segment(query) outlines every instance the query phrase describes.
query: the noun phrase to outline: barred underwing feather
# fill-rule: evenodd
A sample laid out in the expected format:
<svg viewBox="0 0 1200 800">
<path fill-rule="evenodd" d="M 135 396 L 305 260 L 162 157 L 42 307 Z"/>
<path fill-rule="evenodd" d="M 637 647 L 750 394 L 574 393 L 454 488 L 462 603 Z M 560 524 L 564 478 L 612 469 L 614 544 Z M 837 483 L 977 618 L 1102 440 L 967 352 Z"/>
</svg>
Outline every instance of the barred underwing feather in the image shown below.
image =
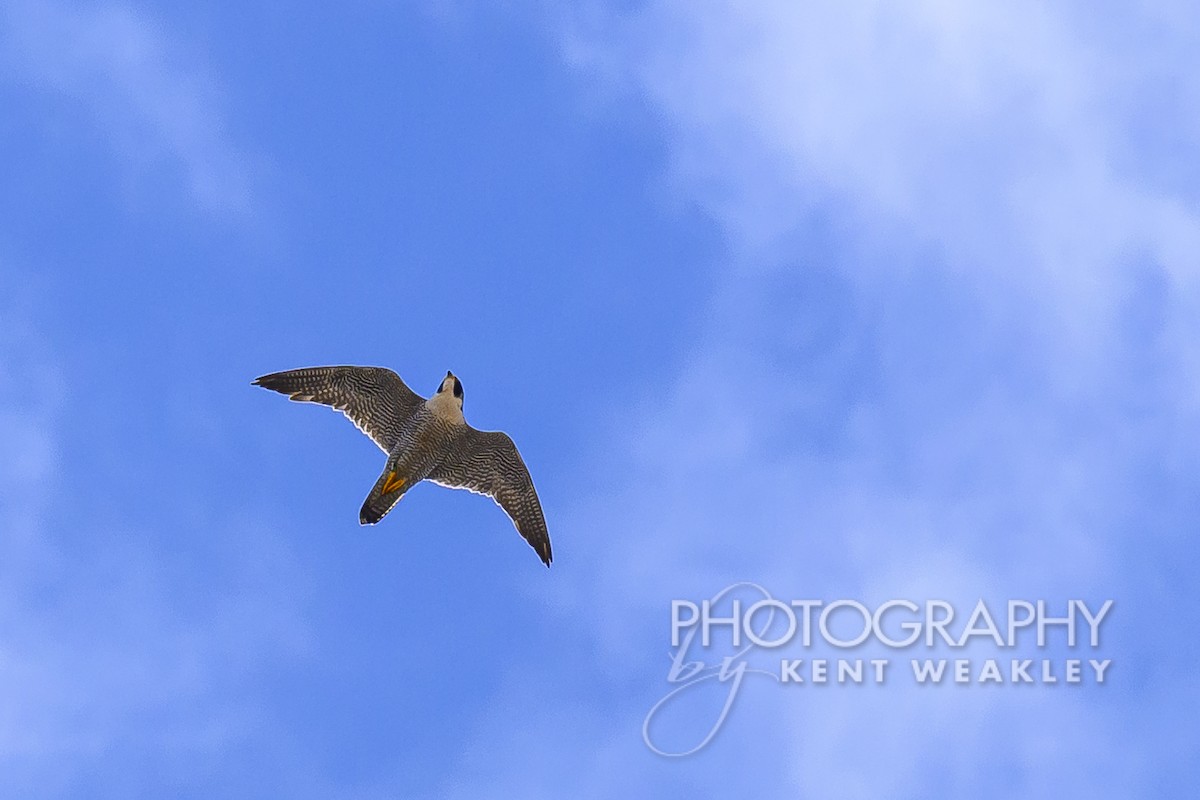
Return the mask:
<svg viewBox="0 0 1200 800">
<path fill-rule="evenodd" d="M 265 375 L 256 379 L 252 384 L 288 395 L 293 401 L 324 404 L 341 411 L 386 453 L 390 453 L 396 445 L 402 424 L 423 402 L 422 398 L 411 390 L 393 370 L 378 367 L 330 366 L 297 369 Z"/>
<path fill-rule="evenodd" d="M 432 482 L 452 488 L 462 488 L 491 497 L 508 515 L 521 535 L 533 548 L 548 567 L 552 560 L 551 546 L 540 502 L 527 468 L 511 438 L 505 432 L 481 431 L 469 427 L 457 440 L 447 455 L 427 477 Z"/>
</svg>

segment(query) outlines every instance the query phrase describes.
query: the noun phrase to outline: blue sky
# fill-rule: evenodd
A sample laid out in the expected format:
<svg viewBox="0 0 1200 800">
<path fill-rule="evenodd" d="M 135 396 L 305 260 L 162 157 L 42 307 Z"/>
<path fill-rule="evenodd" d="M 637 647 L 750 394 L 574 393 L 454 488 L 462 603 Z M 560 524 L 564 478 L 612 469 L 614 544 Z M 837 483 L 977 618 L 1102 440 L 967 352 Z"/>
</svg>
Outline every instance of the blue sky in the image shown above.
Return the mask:
<svg viewBox="0 0 1200 800">
<path fill-rule="evenodd" d="M 671 796 L 932 797 L 1187 796 L 1197 781 L 1196 581 L 1200 405 L 1200 50 L 1196 12 L 1183 3 L 1098 11 L 1093 4 L 935 3 L 584 4 L 570 11 L 540 4 L 368 3 L 274 7 L 17 2 L 0 12 L 0 141 L 6 154 L 0 208 L 0 781 L 19 797 L 546 797 Z M 665 693 L 670 599 L 699 599 L 748 579 L 785 598 L 1114 598 L 1105 651 L 1115 662 L 1108 686 L 922 692 L 911 687 L 799 693 L 752 685 L 712 745 L 686 760 L 655 757 L 640 739 L 644 714 Z M 338 415 L 250 388 L 262 372 L 323 363 L 386 364 L 425 394 L 452 368 L 465 384 L 468 421 L 512 434 L 535 476 L 557 556 L 547 572 L 487 499 L 421 485 L 377 528 L 359 528 L 356 511 L 382 465 L 378 449 Z"/>
</svg>

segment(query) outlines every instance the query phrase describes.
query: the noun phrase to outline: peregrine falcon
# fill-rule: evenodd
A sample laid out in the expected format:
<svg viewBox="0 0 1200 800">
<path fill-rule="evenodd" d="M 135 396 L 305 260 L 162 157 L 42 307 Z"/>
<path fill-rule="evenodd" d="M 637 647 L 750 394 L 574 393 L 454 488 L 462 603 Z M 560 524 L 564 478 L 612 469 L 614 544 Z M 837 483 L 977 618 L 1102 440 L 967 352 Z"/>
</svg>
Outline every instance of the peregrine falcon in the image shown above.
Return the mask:
<svg viewBox="0 0 1200 800">
<path fill-rule="evenodd" d="M 377 524 L 413 485 L 426 479 L 443 486 L 465 489 L 491 497 L 507 513 L 519 532 L 548 567 L 552 560 L 551 545 L 541 506 L 529 473 L 512 439 L 501 431 L 480 431 L 467 424 L 463 415 L 463 386 L 449 370 L 433 396 L 426 400 L 411 390 L 394 371 L 380 367 L 330 366 L 297 369 L 260 376 L 251 384 L 288 395 L 292 401 L 319 403 L 341 411 L 388 455 L 386 465 L 360 510 L 360 524 Z"/>
</svg>

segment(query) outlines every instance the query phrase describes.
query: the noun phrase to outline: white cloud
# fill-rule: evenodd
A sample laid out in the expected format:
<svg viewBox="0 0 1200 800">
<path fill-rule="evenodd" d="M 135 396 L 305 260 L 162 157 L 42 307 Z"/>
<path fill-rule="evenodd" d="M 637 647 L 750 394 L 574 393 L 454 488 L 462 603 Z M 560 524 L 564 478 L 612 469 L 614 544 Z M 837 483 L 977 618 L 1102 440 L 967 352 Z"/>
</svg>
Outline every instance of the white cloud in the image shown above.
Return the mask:
<svg viewBox="0 0 1200 800">
<path fill-rule="evenodd" d="M 1200 231 L 1184 200 L 1130 184 L 1139 178 L 1126 136 L 1130 100 L 1160 76 L 1143 68 L 1144 47 L 1114 63 L 1111 43 L 1061 12 L 1036 3 L 954 4 L 931 2 L 904 5 L 770 2 L 744 5 L 652 3 L 630 17 L 605 20 L 597 42 L 575 46 L 576 59 L 630 81 L 654 101 L 672 138 L 673 173 L 682 190 L 710 208 L 741 247 L 776 247 L 812 209 L 837 203 L 873 234 L 891 237 L 897 227 L 939 249 L 953 268 L 999 274 L 1018 272 L 1028 281 L 1069 290 L 1074 304 L 1086 303 L 1095 286 L 1111 285 L 1112 258 L 1126 248 L 1149 248 L 1178 279 L 1188 277 Z"/>
<path fill-rule="evenodd" d="M 188 194 L 199 206 L 211 212 L 239 216 L 251 211 L 251 161 L 234 141 L 222 112 L 222 97 L 217 84 L 200 64 L 201 59 L 185 48 L 153 18 L 126 5 L 84 5 L 19 1 L 0 8 L 0 39 L 4 54 L 0 59 L 13 79 L 57 94 L 107 134 L 116 156 L 139 173 L 166 163 L 178 174 Z"/>
<path fill-rule="evenodd" d="M 0 268 L 0 481 L 0 740 L 0 770 L 6 792 L 21 796 L 54 796 L 98 784 L 122 786 L 132 797 L 146 777 L 130 773 L 108 774 L 106 764 L 144 763 L 148 752 L 179 768 L 181 777 L 198 756 L 211 760 L 262 728 L 252 691 L 260 671 L 276 660 L 304 654 L 310 642 L 303 610 L 307 578 L 283 537 L 269 525 L 223 508 L 209 515 L 218 524 L 201 528 L 176 518 L 167 536 L 108 522 L 84 531 L 64 530 L 60 514 L 73 487 L 86 478 L 72 470 L 72 448 L 62 440 L 62 415 L 71 411 L 70 393 L 54 352 L 37 327 L 39 299 L 22 275 Z M 205 538 L 219 555 L 180 570 L 177 555 L 165 543 L 175 536 Z M 205 591 L 178 587 L 181 576 L 194 582 L 203 573 Z"/>
<path fill-rule="evenodd" d="M 571 32 L 566 49 L 575 66 L 648 97 L 669 142 L 671 185 L 679 197 L 704 207 L 726 232 L 731 256 L 710 302 L 710 324 L 665 394 L 654 386 L 630 436 L 614 436 L 631 453 L 622 490 L 581 503 L 573 516 L 576 614 L 593 634 L 599 658 L 622 686 L 658 679 L 669 598 L 706 596 L 734 580 L 757 580 L 781 595 L 841 597 L 1116 596 L 1125 614 L 1113 643 L 1127 683 L 1098 692 L 927 694 L 895 687 L 876 693 L 776 694 L 745 709 L 746 722 L 719 742 L 725 775 L 703 759 L 667 767 L 631 756 L 621 774 L 589 773 L 619 788 L 629 773 L 735 791 L 750 772 L 776 793 L 799 790 L 820 797 L 1139 795 L 1154 780 L 1187 783 L 1170 756 L 1172 741 L 1197 739 L 1173 723 L 1150 731 L 1137 718 L 1174 719 L 1178 699 L 1197 697 L 1190 644 L 1169 665 L 1148 663 L 1143 647 L 1169 633 L 1160 621 L 1189 594 L 1169 562 L 1195 563 L 1196 547 L 1182 542 L 1189 522 L 1161 509 L 1189 507 L 1200 448 L 1177 432 L 1197 429 L 1196 267 L 1200 241 L 1197 195 L 1156 175 L 1143 163 L 1199 159 L 1197 118 L 1167 102 L 1163 118 L 1191 127 L 1191 137 L 1148 143 L 1128 136 L 1140 94 L 1168 77 L 1180 98 L 1200 97 L 1194 34 L 1147 16 L 1095 20 L 1091 10 L 1030 3 L 808 3 L 696 4 L 663 1 L 620 15 L 597 10 Z M 593 708 L 598 750 L 637 739 L 644 697 Z M 495 793 L 531 786 L 512 753 L 501 750 L 482 784 Z M 531 724 L 545 730 L 581 724 L 546 699 Z M 541 755 L 585 771 L 590 761 L 573 742 Z M 530 712 L 514 703 L 494 710 L 496 720 Z"/>
</svg>

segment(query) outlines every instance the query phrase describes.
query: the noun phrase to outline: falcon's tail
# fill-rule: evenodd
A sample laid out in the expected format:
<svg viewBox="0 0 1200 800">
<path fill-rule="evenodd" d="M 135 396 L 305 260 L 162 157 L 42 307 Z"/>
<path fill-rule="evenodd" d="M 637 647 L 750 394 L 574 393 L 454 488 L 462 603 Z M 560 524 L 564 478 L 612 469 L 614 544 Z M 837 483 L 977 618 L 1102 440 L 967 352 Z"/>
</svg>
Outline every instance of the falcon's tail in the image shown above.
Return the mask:
<svg viewBox="0 0 1200 800">
<path fill-rule="evenodd" d="M 411 487 L 412 483 L 402 476 L 389 464 L 377 481 L 365 501 L 360 511 L 360 525 L 376 524 L 396 505 L 406 491 Z"/>
</svg>

